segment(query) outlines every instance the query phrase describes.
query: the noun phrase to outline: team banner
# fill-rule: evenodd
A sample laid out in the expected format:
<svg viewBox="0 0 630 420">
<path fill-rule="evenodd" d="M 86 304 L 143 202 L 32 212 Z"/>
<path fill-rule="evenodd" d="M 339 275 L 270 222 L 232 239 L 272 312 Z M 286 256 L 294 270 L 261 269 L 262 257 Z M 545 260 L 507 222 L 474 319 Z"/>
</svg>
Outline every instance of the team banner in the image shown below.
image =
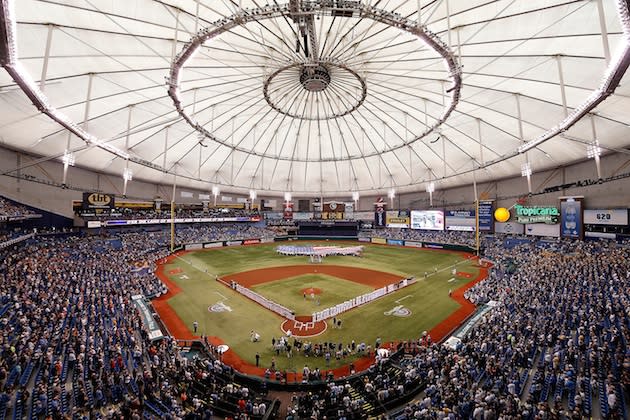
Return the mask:
<svg viewBox="0 0 630 420">
<path fill-rule="evenodd" d="M 382 198 L 383 197 L 379 197 L 376 203 L 374 203 L 375 207 L 374 218 L 374 227 L 386 227 L 386 204 Z"/>
<path fill-rule="evenodd" d="M 284 202 L 283 213 L 283 219 L 286 220 L 292 220 L 293 218 L 293 210 L 294 204 L 291 202 Z"/>
<path fill-rule="evenodd" d="M 584 218 L 584 224 L 606 225 L 627 226 L 628 224 L 628 209 L 585 209 L 583 214 Z"/>
<path fill-rule="evenodd" d="M 387 244 L 389 245 L 402 246 L 404 245 L 404 241 L 403 240 L 393 239 L 387 239 Z"/>
<path fill-rule="evenodd" d="M 396 211 L 395 209 L 391 211 L 386 211 L 386 227 L 391 228 L 409 228 L 410 222 L 409 212 L 405 210 Z"/>
<path fill-rule="evenodd" d="M 109 194 L 95 193 L 83 192 L 83 199 L 82 203 L 83 209 L 115 209 L 115 199 L 114 195 Z"/>
<path fill-rule="evenodd" d="M 374 237 L 372 237 L 371 240 L 372 243 L 377 244 L 387 244 L 387 242 L 386 238 Z"/>
<path fill-rule="evenodd" d="M 160 339 L 164 337 L 160 328 L 158 324 L 153 317 L 151 312 L 145 300 L 143 295 L 132 295 L 132 300 L 143 319 L 144 325 L 148 331 L 148 336 L 152 341 Z"/>
<path fill-rule="evenodd" d="M 560 236 L 567 238 L 576 238 L 583 239 L 583 218 L 582 199 L 572 198 L 561 199 L 561 219 Z"/>
<path fill-rule="evenodd" d="M 494 201 L 480 201 L 478 205 L 478 214 L 479 232 L 487 232 L 491 233 L 494 232 L 494 220 L 493 216 L 494 208 Z"/>
</svg>

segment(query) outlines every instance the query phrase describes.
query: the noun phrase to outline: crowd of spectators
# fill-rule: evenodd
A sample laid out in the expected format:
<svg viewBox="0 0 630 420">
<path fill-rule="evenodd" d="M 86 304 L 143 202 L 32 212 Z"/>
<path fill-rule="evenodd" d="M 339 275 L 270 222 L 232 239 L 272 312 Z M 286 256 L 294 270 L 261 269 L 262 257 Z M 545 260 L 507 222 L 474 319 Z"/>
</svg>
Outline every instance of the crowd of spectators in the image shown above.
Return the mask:
<svg viewBox="0 0 630 420">
<path fill-rule="evenodd" d="M 211 357 L 195 361 L 183 356 L 176 341 L 170 338 L 152 342 L 143 327 L 140 316 L 130 298 L 139 293 L 148 298 L 166 293 L 166 287 L 153 275 L 154 261 L 167 255 L 163 232 L 141 232 L 103 238 L 62 235 L 37 237 L 16 248 L 0 251 L 0 337 L 0 418 L 11 412 L 14 418 L 60 418 L 71 415 L 75 418 L 139 418 L 143 415 L 156 418 L 180 418 L 186 413 L 194 413 L 198 418 L 211 419 L 213 412 L 260 419 L 260 395 L 239 391 L 237 400 L 234 389 L 241 389 L 231 383 L 231 369 Z M 258 415 L 253 417 L 254 405 L 258 408 Z"/>
<path fill-rule="evenodd" d="M 476 238 L 474 232 L 462 231 L 439 231 L 393 228 L 381 228 L 379 229 L 367 229 L 359 231 L 359 237 L 382 237 L 392 239 L 406 240 L 424 242 L 451 244 L 462 245 L 472 247 L 476 247 Z"/>
<path fill-rule="evenodd" d="M 516 272 L 509 274 L 501 269 L 508 258 L 499 238 L 486 246 L 487 256 L 498 264 L 488 279 L 469 290 L 465 296 L 474 303 L 500 302 L 468 334 L 456 349 L 436 344 L 418 347 L 412 356 L 401 360 L 405 370 L 426 379 L 426 388 L 419 402 L 409 405 L 395 416 L 397 420 L 419 418 L 427 419 L 460 418 L 486 419 L 493 418 L 521 418 L 530 419 L 567 418 L 576 419 L 596 417 L 618 419 L 626 417 L 624 396 L 630 392 L 630 357 L 627 350 L 630 337 L 630 249 L 627 243 L 602 242 L 560 241 L 550 248 L 534 241 L 510 249 L 509 257 L 519 262 Z"/>
<path fill-rule="evenodd" d="M 393 361 L 374 364 L 363 377 L 328 383 L 323 390 L 294 397 L 288 416 L 294 418 L 360 418 L 422 390 L 418 399 L 391 417 L 398 419 L 491 418 L 622 418 L 625 414 L 624 396 L 630 394 L 630 244 L 609 241 L 527 240 L 506 252 L 504 238 L 497 236 L 485 239 L 485 256 L 496 264 L 489 278 L 467 291 L 466 298 L 478 305 L 497 302 L 453 349 L 425 338 L 404 345 Z M 234 383 L 232 370 L 210 355 L 199 359 L 185 358 L 173 339 L 150 342 L 131 299 L 131 295 L 158 296 L 167 290 L 152 274 L 155 260 L 165 257 L 170 231 L 160 230 L 151 232 L 128 232 L 111 237 L 66 235 L 37 237 L 9 250 L 0 251 L 0 415 L 13 412 L 15 418 L 73 415 L 78 418 L 116 417 L 139 418 L 145 409 L 154 417 L 181 417 L 189 412 L 206 419 L 218 412 L 243 418 L 260 418 L 270 403 L 253 391 Z M 177 243 L 273 237 L 274 231 L 257 225 L 235 223 L 177 227 Z M 362 343 L 335 344 L 293 340 L 292 348 L 320 357 L 340 358 L 358 352 L 372 351 Z M 471 233 L 395 230 L 390 233 L 402 239 L 437 242 L 449 241 L 466 245 Z M 325 373 L 308 370 L 306 377 L 315 381 L 328 378 Z M 505 269 L 516 263 L 515 271 Z"/>
<path fill-rule="evenodd" d="M 24 218 L 33 217 L 39 214 L 25 206 L 0 196 L 0 221 L 4 219 L 11 218 Z"/>
</svg>

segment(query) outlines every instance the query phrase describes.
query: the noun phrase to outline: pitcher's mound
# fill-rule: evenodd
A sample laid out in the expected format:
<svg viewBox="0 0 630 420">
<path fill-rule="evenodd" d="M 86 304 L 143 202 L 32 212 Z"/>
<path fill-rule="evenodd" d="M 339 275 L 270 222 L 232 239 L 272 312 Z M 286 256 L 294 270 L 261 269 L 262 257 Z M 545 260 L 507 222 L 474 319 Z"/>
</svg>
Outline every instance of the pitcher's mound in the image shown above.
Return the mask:
<svg viewBox="0 0 630 420">
<path fill-rule="evenodd" d="M 302 294 L 306 294 L 308 296 L 312 295 L 310 294 L 317 295 L 321 295 L 322 293 L 322 289 L 310 287 L 308 288 L 303 289 L 299 292 Z"/>
</svg>

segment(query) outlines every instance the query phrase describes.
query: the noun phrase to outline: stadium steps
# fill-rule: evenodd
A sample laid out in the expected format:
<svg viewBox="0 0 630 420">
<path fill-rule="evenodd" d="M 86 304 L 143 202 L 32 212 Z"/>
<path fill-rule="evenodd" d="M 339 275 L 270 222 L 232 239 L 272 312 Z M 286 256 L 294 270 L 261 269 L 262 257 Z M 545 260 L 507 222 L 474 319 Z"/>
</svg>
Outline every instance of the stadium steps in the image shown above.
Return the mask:
<svg viewBox="0 0 630 420">
<path fill-rule="evenodd" d="M 355 386 L 350 385 L 349 391 L 350 398 L 353 400 L 362 400 L 365 402 L 361 406 L 362 410 L 368 415 L 375 413 L 376 407 L 364 397 L 365 396 L 354 387 Z"/>
<path fill-rule="evenodd" d="M 0 420 L 4 420 L 6 419 L 7 411 L 7 407 L 9 399 L 9 395 L 2 393 L 0 395 Z"/>
<path fill-rule="evenodd" d="M 15 397 L 15 401 L 12 419 L 15 420 L 21 420 L 23 416 L 23 409 L 22 392 L 18 390 Z"/>
</svg>

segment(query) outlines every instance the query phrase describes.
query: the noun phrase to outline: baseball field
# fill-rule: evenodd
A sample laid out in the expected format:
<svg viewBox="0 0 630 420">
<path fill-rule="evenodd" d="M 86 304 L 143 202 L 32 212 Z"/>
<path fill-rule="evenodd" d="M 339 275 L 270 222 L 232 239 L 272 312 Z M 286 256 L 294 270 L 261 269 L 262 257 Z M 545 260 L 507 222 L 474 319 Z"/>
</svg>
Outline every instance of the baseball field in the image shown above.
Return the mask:
<svg viewBox="0 0 630 420">
<path fill-rule="evenodd" d="M 322 357 L 307 356 L 301 351 L 292 351 L 291 357 L 274 350 L 271 343 L 291 331 L 291 345 L 297 337 L 303 344 L 340 343 L 344 349 L 354 340 L 355 344 L 365 343 L 373 352 L 377 339 L 384 345 L 417 338 L 426 330 L 434 340 L 441 338 L 474 309 L 462 296 L 465 289 L 486 275 L 486 270 L 467 254 L 447 251 L 366 244 L 362 256 L 327 256 L 318 264 L 311 264 L 307 256 L 282 256 L 275 253 L 276 243 L 183 252 L 172 256 L 158 267 L 157 274 L 170 287 L 167 295 L 153 301 L 154 306 L 175 338 L 188 339 L 204 335 L 214 344 L 225 344 L 230 347 L 223 357 L 226 362 L 247 373 L 262 374 L 273 362 L 278 369 L 301 372 L 304 365 L 326 371 L 332 369 L 337 374 L 346 374 L 350 362 L 359 370 L 368 366 L 372 358 L 353 352 L 336 359 L 334 351 L 329 361 Z M 229 284 L 234 281 L 293 311 L 299 320 L 307 320 L 312 313 L 327 308 L 408 277 L 415 277 L 416 282 L 381 298 L 345 312 L 335 319 L 342 322 L 340 328 L 331 319 L 311 328 L 307 325 L 287 324 L 282 317 L 232 289 Z M 358 242 L 331 242 L 325 245 L 351 246 Z M 260 341 L 251 341 L 252 330 L 260 336 Z M 319 244 L 315 242 L 292 242 L 301 246 Z M 259 367 L 255 366 L 257 352 L 259 356 Z"/>
</svg>

